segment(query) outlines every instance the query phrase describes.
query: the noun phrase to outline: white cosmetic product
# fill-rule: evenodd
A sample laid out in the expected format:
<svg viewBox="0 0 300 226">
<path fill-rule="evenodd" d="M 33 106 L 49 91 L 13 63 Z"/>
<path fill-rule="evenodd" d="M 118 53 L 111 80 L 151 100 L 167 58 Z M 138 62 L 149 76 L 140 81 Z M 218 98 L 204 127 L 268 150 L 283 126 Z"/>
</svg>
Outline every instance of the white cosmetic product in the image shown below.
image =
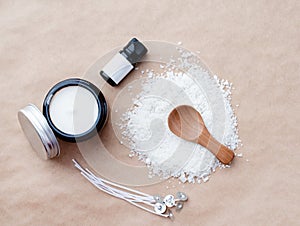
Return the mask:
<svg viewBox="0 0 300 226">
<path fill-rule="evenodd" d="M 78 135 L 86 132 L 95 125 L 98 115 L 99 111 L 97 101 L 95 97 L 91 92 L 86 89 L 79 86 L 69 86 L 62 89 L 55 94 L 54 95 L 50 103 L 49 110 L 50 118 L 56 128 L 63 132 L 67 134 L 71 134 Z"/>
<path fill-rule="evenodd" d="M 43 109 L 43 113 L 50 126 L 57 137 L 67 141 L 76 142 L 88 139 L 98 131 L 102 129 L 106 121 L 108 113 L 106 100 L 100 90 L 95 86 L 89 82 L 81 79 L 68 79 L 56 84 L 48 93 L 44 101 Z"/>
<path fill-rule="evenodd" d="M 26 106 L 18 112 L 18 116 L 19 122 L 27 138 L 34 149 L 41 158 L 46 159 L 50 159 L 59 156 L 60 152 L 60 149 L 57 137 L 65 141 L 72 142 L 76 142 L 86 140 L 95 134 L 103 128 L 106 122 L 108 114 L 108 109 L 106 101 L 101 91 L 90 82 L 80 79 L 75 78 L 62 81 L 54 86 L 48 93 L 45 98 L 43 105 L 43 115 L 35 105 L 31 104 Z"/>
</svg>

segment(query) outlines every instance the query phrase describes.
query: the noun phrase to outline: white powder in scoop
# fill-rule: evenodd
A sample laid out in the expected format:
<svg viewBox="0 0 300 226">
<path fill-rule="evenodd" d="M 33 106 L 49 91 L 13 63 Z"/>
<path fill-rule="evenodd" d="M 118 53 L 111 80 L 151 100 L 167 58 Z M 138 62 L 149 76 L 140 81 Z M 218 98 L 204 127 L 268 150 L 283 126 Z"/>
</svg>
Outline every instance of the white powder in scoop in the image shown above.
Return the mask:
<svg viewBox="0 0 300 226">
<path fill-rule="evenodd" d="M 133 106 L 123 114 L 121 127 L 123 140 L 128 144 L 131 151 L 129 155 L 131 158 L 135 155 L 149 167 L 149 178 L 153 175 L 158 175 L 167 178 L 171 176 L 178 178 L 183 183 L 207 182 L 211 173 L 219 166 L 225 168 L 215 157 L 211 152 L 199 145 L 184 140 L 174 135 L 168 128 L 167 120 L 168 116 L 172 109 L 179 105 L 191 105 L 200 112 L 206 126 L 212 135 L 218 140 L 233 150 L 237 148 L 240 142 L 238 135 L 237 120 L 231 105 L 231 96 L 232 84 L 225 80 L 221 80 L 216 76 L 212 77 L 209 73 L 198 65 L 191 53 L 179 49 L 181 56 L 178 60 L 182 71 L 172 65 L 173 58 L 169 64 L 159 66 L 164 71 L 156 74 L 153 69 L 148 69 L 140 73 L 148 76 L 142 82 L 141 91 L 137 96 L 133 97 Z"/>
</svg>

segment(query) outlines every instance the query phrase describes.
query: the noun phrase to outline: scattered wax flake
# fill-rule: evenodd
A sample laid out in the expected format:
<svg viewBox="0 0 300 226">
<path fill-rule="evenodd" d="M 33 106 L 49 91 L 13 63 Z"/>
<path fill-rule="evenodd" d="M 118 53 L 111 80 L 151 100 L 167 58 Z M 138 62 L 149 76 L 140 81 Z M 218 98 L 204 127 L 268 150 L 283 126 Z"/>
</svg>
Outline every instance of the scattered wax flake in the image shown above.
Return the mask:
<svg viewBox="0 0 300 226">
<path fill-rule="evenodd" d="M 195 181 L 194 176 L 190 175 L 190 177 L 189 175 L 187 179 L 189 183 L 195 183 Z"/>
<path fill-rule="evenodd" d="M 148 157 L 145 161 L 145 162 L 148 166 L 151 162 L 151 161 Z"/>
<path fill-rule="evenodd" d="M 150 72 L 147 73 L 148 77 L 148 78 L 152 78 L 154 74 L 151 70 Z"/>
<path fill-rule="evenodd" d="M 133 155 L 135 155 L 133 151 L 131 151 L 128 156 L 131 158 L 135 156 Z"/>
<path fill-rule="evenodd" d="M 205 177 L 202 178 L 202 179 L 204 183 L 208 182 L 209 181 L 209 177 L 207 176 Z"/>
<path fill-rule="evenodd" d="M 182 45 L 182 42 L 180 41 L 176 44 L 178 45 Z"/>
<path fill-rule="evenodd" d="M 237 152 L 236 157 L 242 158 L 243 156 L 243 154 L 242 153 L 238 153 Z"/>
<path fill-rule="evenodd" d="M 188 180 L 187 179 L 184 173 L 180 175 L 182 176 L 179 177 L 179 180 L 183 183 L 184 183 Z"/>
<path fill-rule="evenodd" d="M 135 67 L 135 70 L 139 70 L 139 68 L 137 67 Z"/>
</svg>

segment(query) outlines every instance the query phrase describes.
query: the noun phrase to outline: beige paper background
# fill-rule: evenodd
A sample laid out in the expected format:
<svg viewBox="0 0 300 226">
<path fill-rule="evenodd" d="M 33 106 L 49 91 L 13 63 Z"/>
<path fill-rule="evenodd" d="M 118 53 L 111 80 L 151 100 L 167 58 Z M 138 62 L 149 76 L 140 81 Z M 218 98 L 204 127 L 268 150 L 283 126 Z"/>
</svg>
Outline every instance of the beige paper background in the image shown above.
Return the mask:
<svg viewBox="0 0 300 226">
<path fill-rule="evenodd" d="M 300 74 L 300 1 L 169 1 L 0 1 L 0 62 L 1 76 L 0 183 L 0 225 L 299 225 L 300 184 L 299 180 L 300 114 L 299 98 Z M 164 40 L 176 43 L 182 41 L 184 47 L 194 51 L 200 50 L 200 55 L 214 73 L 233 82 L 236 88 L 233 94 L 233 104 L 240 104 L 237 113 L 239 121 L 240 135 L 244 144 L 242 150 L 244 157 L 235 161 L 232 168 L 216 172 L 208 183 L 183 186 L 171 181 L 177 187 L 166 189 L 168 182 L 139 189 L 149 193 L 171 193 L 183 189 L 191 199 L 180 213 L 175 213 L 175 222 L 146 213 L 122 201 L 103 194 L 85 181 L 73 167 L 71 161 L 74 157 L 83 162 L 75 144 L 62 144 L 62 157 L 52 161 L 42 161 L 34 153 L 18 125 L 16 112 L 30 101 L 40 107 L 47 91 L 56 83 L 65 78 L 82 75 L 92 62 L 111 49 L 127 42 L 133 35 L 143 40 Z"/>
</svg>

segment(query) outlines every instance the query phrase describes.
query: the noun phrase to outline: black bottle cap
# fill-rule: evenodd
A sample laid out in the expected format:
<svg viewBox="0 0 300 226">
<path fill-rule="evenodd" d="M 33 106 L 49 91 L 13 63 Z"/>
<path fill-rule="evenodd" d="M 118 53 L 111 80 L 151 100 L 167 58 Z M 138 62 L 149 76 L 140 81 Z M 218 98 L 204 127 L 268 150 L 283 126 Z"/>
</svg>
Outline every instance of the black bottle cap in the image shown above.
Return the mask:
<svg viewBox="0 0 300 226">
<path fill-rule="evenodd" d="M 134 38 L 132 38 L 129 42 L 120 52 L 131 64 L 134 64 L 140 61 L 145 54 L 146 54 L 148 50 L 147 49 L 138 39 Z"/>
</svg>

